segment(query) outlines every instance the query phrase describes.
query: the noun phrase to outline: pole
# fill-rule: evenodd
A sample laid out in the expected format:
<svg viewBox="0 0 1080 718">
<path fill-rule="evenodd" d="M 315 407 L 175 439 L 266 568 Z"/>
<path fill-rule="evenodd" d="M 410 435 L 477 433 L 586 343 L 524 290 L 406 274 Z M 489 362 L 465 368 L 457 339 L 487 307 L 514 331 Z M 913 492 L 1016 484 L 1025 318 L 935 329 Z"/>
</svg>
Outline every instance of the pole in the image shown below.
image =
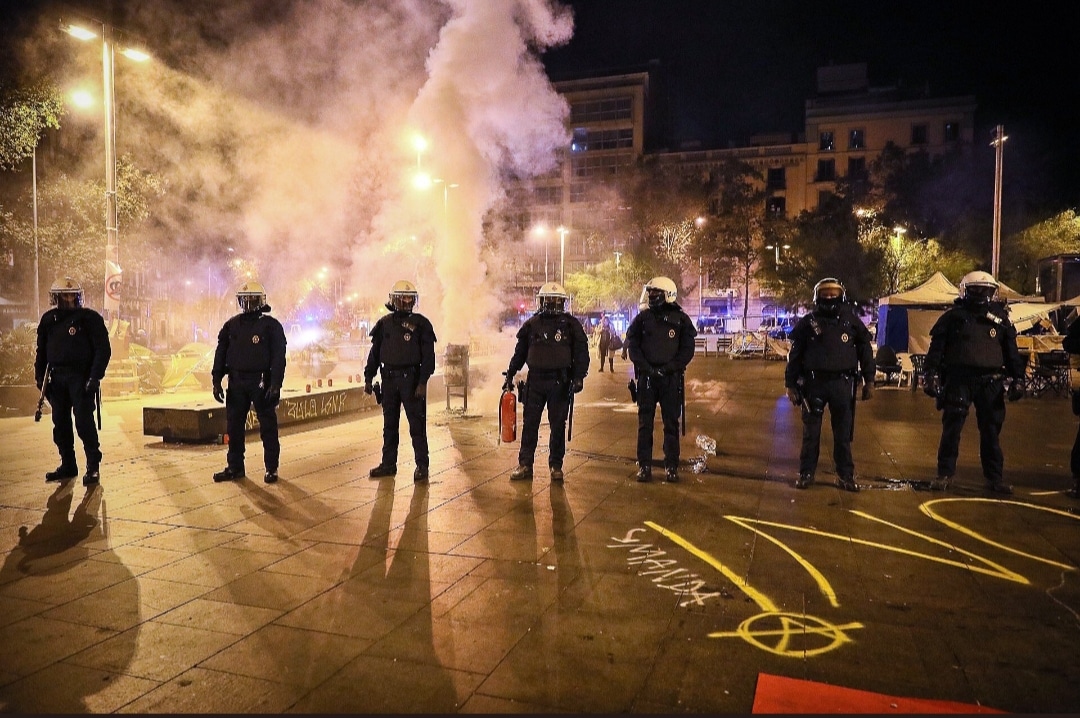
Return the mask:
<svg viewBox="0 0 1080 718">
<path fill-rule="evenodd" d="M 700 326 L 702 321 L 703 303 L 703 258 L 699 255 L 699 270 L 698 303 L 698 322 Z"/>
<path fill-rule="evenodd" d="M 1007 138 L 1004 134 L 1003 125 L 998 124 L 995 129 L 995 136 L 992 144 L 995 148 L 995 174 L 993 228 L 993 238 L 991 273 L 997 279 L 999 268 L 1000 240 L 1002 181 L 1003 155 L 1003 143 Z"/>
<path fill-rule="evenodd" d="M 41 317 L 40 303 L 39 260 L 38 219 L 38 213 L 36 169 L 36 150 L 37 144 L 35 143 L 32 162 L 32 184 L 33 206 L 33 226 L 34 248 L 34 297 L 35 317 Z"/>
<path fill-rule="evenodd" d="M 564 261 L 565 255 L 565 237 L 568 230 L 561 226 L 558 229 L 560 237 L 560 284 L 565 285 L 565 265 Z"/>
<path fill-rule="evenodd" d="M 116 164 L 115 105 L 112 30 L 108 25 L 103 25 L 103 64 L 106 150 L 105 156 L 106 174 L 106 262 L 110 261 L 119 266 L 119 257 L 116 194 L 117 169 Z M 108 306 L 108 284 L 105 286 L 105 306 Z M 117 315 L 119 315 L 119 307 L 117 303 Z M 105 272 L 108 274 L 108 265 Z"/>
</svg>

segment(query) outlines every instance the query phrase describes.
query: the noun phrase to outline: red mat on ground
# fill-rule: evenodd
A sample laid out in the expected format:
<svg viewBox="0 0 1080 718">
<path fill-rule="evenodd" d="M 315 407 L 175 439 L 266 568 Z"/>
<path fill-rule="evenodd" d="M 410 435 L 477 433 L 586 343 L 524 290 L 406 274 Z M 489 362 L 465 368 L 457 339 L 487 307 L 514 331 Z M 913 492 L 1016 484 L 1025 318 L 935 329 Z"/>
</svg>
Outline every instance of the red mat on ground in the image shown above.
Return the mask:
<svg viewBox="0 0 1080 718">
<path fill-rule="evenodd" d="M 952 701 L 901 697 L 804 680 L 759 673 L 753 708 L 755 714 L 837 713 L 882 714 L 955 713 L 968 714 L 1005 712 L 983 706 Z"/>
</svg>

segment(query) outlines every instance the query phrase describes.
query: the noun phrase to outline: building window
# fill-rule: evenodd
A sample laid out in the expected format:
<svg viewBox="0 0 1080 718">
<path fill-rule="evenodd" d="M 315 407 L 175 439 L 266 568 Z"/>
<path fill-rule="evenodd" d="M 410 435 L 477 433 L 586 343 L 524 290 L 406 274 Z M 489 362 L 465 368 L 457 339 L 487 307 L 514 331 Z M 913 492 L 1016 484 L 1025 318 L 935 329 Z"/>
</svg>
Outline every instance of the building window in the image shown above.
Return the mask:
<svg viewBox="0 0 1080 718">
<path fill-rule="evenodd" d="M 834 151 L 834 133 L 831 131 L 822 131 L 819 136 L 819 151 Z"/>
<path fill-rule="evenodd" d="M 581 152 L 589 150 L 588 137 L 588 130 L 580 127 L 573 130 L 571 148 L 571 152 Z"/>
<path fill-rule="evenodd" d="M 630 96 L 622 97 L 608 98 L 576 102 L 571 105 L 570 121 L 574 124 L 586 124 L 609 120 L 632 119 L 632 101 Z"/>
<path fill-rule="evenodd" d="M 578 128 L 574 130 L 571 148 L 572 152 L 626 148 L 631 148 L 633 144 L 633 129 L 599 130 L 590 131 L 585 128 Z"/>
<path fill-rule="evenodd" d="M 848 158 L 848 164 L 847 177 L 851 180 L 862 180 L 867 179 L 866 161 L 864 157 Z"/>
<path fill-rule="evenodd" d="M 852 129 L 849 134 L 849 140 L 848 149 L 853 150 L 865 149 L 865 133 L 863 129 Z"/>
<path fill-rule="evenodd" d="M 835 160 L 831 159 L 818 160 L 817 167 L 817 171 L 815 178 L 815 182 L 826 182 L 835 180 Z"/>
<path fill-rule="evenodd" d="M 956 122 L 946 122 L 944 126 L 944 142 L 958 142 L 960 139 L 960 123 Z"/>
<path fill-rule="evenodd" d="M 588 183 L 575 182 L 570 185 L 570 201 L 573 203 L 580 203 L 585 202 L 587 197 Z"/>
<path fill-rule="evenodd" d="M 583 154 L 572 157 L 571 162 L 571 171 L 574 178 L 589 178 L 610 177 L 620 174 L 620 170 L 624 171 L 633 164 L 633 158 L 631 153 L 616 153 L 599 155 L 591 154 Z"/>
<path fill-rule="evenodd" d="M 540 205 L 556 205 L 561 203 L 562 188 L 557 186 L 551 186 L 549 187 L 536 187 L 534 191 L 534 195 L 533 199 L 535 204 Z"/>
<path fill-rule="evenodd" d="M 766 202 L 766 212 L 769 217 L 784 217 L 786 212 L 786 202 L 784 197 L 769 197 Z"/>
<path fill-rule="evenodd" d="M 920 124 L 918 125 L 913 125 L 911 133 L 911 145 L 924 145 L 928 143 L 927 128 L 926 124 Z"/>
<path fill-rule="evenodd" d="M 820 207 L 824 205 L 828 205 L 831 201 L 832 202 L 835 196 L 832 191 L 828 190 L 818 190 L 818 206 Z"/>
<path fill-rule="evenodd" d="M 780 167 L 778 168 L 768 168 L 767 173 L 767 190 L 781 190 L 786 188 L 786 183 L 785 168 Z"/>
</svg>

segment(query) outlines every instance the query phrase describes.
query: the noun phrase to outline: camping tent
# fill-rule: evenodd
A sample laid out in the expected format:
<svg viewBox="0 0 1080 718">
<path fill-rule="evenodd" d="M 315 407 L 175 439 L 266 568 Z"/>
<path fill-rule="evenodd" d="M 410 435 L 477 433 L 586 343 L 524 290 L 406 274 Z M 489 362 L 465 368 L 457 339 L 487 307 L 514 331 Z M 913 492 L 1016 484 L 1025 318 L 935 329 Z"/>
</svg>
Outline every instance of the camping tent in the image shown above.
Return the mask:
<svg viewBox="0 0 1080 718">
<path fill-rule="evenodd" d="M 879 302 L 877 334 L 878 347 L 888 345 L 898 352 L 925 353 L 929 344 L 929 331 L 938 316 L 951 306 L 958 295 L 958 289 L 940 272 L 936 272 L 933 276 L 915 288 L 881 298 Z"/>
<path fill-rule="evenodd" d="M 929 333 L 937 319 L 958 298 L 958 289 L 940 272 L 936 272 L 930 279 L 915 288 L 882 298 L 879 303 L 877 342 L 879 347 L 887 344 L 897 351 L 917 354 L 926 353 L 929 346 Z M 1010 318 L 1018 331 L 1024 331 L 1060 307 L 1061 303 L 1045 303 L 1042 297 L 1022 295 L 1002 283 L 999 287 L 999 297 L 1007 302 Z"/>
</svg>

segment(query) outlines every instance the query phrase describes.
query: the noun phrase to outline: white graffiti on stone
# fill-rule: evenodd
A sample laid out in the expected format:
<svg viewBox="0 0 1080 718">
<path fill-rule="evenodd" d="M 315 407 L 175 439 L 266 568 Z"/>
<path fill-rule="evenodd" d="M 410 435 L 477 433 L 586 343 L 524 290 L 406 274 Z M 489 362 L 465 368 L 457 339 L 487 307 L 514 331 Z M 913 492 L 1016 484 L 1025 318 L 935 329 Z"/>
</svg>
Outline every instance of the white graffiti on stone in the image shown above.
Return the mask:
<svg viewBox="0 0 1080 718">
<path fill-rule="evenodd" d="M 682 594 L 680 608 L 691 605 L 704 606 L 705 600 L 722 596 L 720 592 L 704 591 L 708 583 L 700 575 L 678 566 L 678 560 L 674 558 L 661 558 L 667 556 L 667 552 L 655 545 L 641 542 L 637 535 L 648 530 L 640 528 L 629 530 L 623 538 L 610 537 L 616 543 L 607 545 L 608 548 L 628 548 L 627 564 L 639 568 L 637 575 L 648 577 L 659 588 Z"/>
</svg>

